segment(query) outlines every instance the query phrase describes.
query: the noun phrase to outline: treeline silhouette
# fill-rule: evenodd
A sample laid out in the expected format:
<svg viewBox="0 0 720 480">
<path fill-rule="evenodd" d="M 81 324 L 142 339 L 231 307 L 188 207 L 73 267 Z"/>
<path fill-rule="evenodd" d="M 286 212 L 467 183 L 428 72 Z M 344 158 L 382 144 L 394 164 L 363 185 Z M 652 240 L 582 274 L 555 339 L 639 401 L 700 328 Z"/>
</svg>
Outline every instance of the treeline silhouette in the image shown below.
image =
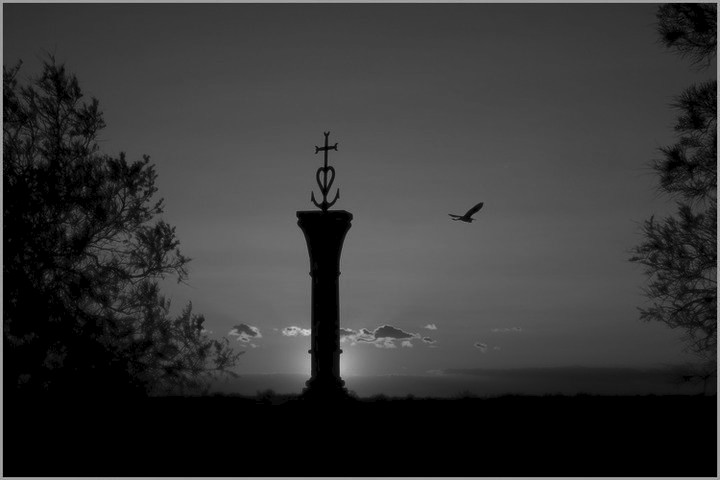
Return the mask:
<svg viewBox="0 0 720 480">
<path fill-rule="evenodd" d="M 382 396 L 359 398 L 338 404 L 308 403 L 296 395 L 278 395 L 265 390 L 254 396 L 159 397 L 123 402 L 94 402 L 88 399 L 39 406 L 31 402 L 6 418 L 4 474 L 36 476 L 277 476 L 439 476 L 573 476 L 700 476 L 715 477 L 717 465 L 717 396 L 510 396 L 483 398 L 465 394 L 454 398 L 393 398 Z"/>
<path fill-rule="evenodd" d="M 3 255 L 3 303 L 4 388 L 5 402 L 40 396 L 117 397 L 144 396 L 157 393 L 203 391 L 212 372 L 224 372 L 236 362 L 238 355 L 224 341 L 210 339 L 203 328 L 204 317 L 193 312 L 189 303 L 178 316 L 170 316 L 170 303 L 160 294 L 159 281 L 169 275 L 186 280 L 188 259 L 180 252 L 174 228 L 158 218 L 163 211 L 163 200 L 155 200 L 157 174 L 148 157 L 130 163 L 122 152 L 117 158 L 101 153 L 96 139 L 105 126 L 97 99 L 85 100 L 77 79 L 51 57 L 44 63 L 42 73 L 25 84 L 18 84 L 19 65 L 3 69 Z"/>
</svg>

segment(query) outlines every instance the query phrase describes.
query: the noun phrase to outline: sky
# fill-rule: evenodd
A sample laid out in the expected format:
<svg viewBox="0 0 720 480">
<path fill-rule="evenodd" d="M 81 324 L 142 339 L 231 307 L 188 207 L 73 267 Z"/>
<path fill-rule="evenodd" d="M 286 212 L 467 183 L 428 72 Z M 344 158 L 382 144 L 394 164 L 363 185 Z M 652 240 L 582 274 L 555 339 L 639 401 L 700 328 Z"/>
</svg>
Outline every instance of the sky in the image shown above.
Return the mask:
<svg viewBox="0 0 720 480">
<path fill-rule="evenodd" d="M 340 269 L 340 324 L 350 334 L 342 339 L 341 373 L 352 389 L 354 378 L 421 378 L 481 371 L 594 368 L 614 379 L 618 368 L 653 369 L 695 360 L 683 351 L 681 332 L 638 320 L 645 282 L 642 267 L 629 262 L 631 248 L 642 240 L 639 224 L 651 215 L 671 214 L 674 204 L 658 193 L 656 178 L 648 165 L 662 146 L 674 143 L 672 99 L 689 85 L 715 75 L 716 67 L 700 71 L 659 44 L 655 28 L 655 4 L 7 4 L 3 4 L 3 63 L 8 67 L 23 59 L 20 80 L 37 74 L 47 52 L 77 75 L 86 96 L 98 98 L 108 127 L 99 135 L 102 152 L 137 159 L 148 154 L 158 170 L 159 195 L 166 200 L 164 219 L 175 226 L 184 254 L 192 258 L 187 286 L 168 279 L 163 288 L 177 311 L 190 300 L 213 337 L 227 336 L 244 353 L 235 371 L 246 378 L 258 374 L 309 375 L 310 282 L 308 252 L 295 212 L 315 209 L 309 200 L 323 156 L 314 153 L 326 130 L 339 149 L 328 154 L 342 195 L 334 208 L 351 212 L 354 218 L 344 244 Z M 472 224 L 451 221 L 448 213 L 461 214 L 481 200 L 485 204 Z M 392 330 L 394 337 L 374 338 Z"/>
</svg>

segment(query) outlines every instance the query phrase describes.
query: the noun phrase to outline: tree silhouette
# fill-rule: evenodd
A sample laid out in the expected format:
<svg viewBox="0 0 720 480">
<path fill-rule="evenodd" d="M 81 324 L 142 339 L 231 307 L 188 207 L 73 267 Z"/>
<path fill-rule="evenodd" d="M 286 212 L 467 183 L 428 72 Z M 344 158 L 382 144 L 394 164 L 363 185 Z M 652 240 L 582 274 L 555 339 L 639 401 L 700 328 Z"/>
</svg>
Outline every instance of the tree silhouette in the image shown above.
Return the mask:
<svg viewBox="0 0 720 480">
<path fill-rule="evenodd" d="M 652 303 L 648 308 L 641 309 L 641 318 L 650 321 L 660 321 L 673 328 L 680 328 L 685 331 L 689 349 L 714 364 L 717 350 L 717 81 L 711 80 L 688 88 L 678 97 L 674 106 L 680 111 L 675 128 L 679 137 L 677 143 L 660 149 L 662 156 L 651 164 L 659 179 L 659 189 L 677 201 L 677 215 L 657 221 L 653 216 L 643 224 L 644 241 L 633 249 L 634 256 L 630 260 L 645 265 L 649 283 L 645 293 Z M 696 65 L 709 66 L 716 52 L 716 4 L 667 4 L 660 6 L 657 14 L 662 42 L 682 55 L 691 57 Z"/>
<path fill-rule="evenodd" d="M 716 3 L 667 3 L 659 6 L 657 14 L 658 24 L 658 30 L 661 42 L 667 47 L 676 49 L 678 53 L 684 57 L 689 57 L 694 64 L 709 65 L 716 52 Z"/>
<path fill-rule="evenodd" d="M 154 201 L 156 173 L 147 156 L 141 161 L 128 162 L 123 152 L 116 158 L 99 153 L 97 135 L 105 126 L 97 99 L 85 102 L 76 77 L 51 57 L 44 64 L 42 74 L 20 87 L 16 78 L 21 65 L 3 69 L 3 147 L 4 305 L 5 393 L 145 395 L 158 392 L 198 390 L 213 372 L 227 372 L 241 354 L 231 351 L 228 341 L 211 340 L 203 329 L 204 316 L 193 314 L 190 304 L 174 319 L 169 313 L 169 302 L 161 296 L 158 282 L 169 274 L 185 281 L 188 259 L 180 253 L 174 227 L 157 218 L 163 211 L 163 200 Z"/>
</svg>

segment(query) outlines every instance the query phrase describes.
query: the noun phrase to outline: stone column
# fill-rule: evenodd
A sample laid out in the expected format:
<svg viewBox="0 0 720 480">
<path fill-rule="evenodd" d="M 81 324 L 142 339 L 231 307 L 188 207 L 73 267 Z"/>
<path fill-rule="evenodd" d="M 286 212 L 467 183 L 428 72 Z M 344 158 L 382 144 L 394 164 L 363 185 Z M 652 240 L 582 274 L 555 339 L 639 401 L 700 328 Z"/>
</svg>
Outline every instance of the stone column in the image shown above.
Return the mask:
<svg viewBox="0 0 720 480">
<path fill-rule="evenodd" d="M 310 260 L 310 274 L 312 278 L 311 305 L 311 375 L 302 394 L 307 397 L 324 398 L 346 397 L 347 393 L 340 375 L 340 356 L 339 313 L 339 265 L 344 238 L 351 225 L 352 214 L 343 210 L 331 211 L 297 211 L 298 224 L 304 234 L 308 248 Z"/>
</svg>

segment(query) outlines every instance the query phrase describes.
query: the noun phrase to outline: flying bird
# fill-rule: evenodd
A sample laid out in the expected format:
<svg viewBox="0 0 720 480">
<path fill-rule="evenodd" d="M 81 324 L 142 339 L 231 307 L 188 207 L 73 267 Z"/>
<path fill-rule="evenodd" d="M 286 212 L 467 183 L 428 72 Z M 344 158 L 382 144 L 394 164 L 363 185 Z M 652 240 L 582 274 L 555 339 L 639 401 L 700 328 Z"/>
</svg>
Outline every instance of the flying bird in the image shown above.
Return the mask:
<svg viewBox="0 0 720 480">
<path fill-rule="evenodd" d="M 462 216 L 453 214 L 447 214 L 455 221 L 459 220 L 464 222 L 471 223 L 474 219 L 471 217 L 480 210 L 483 206 L 483 202 L 481 202 L 471 208 Z"/>
</svg>

